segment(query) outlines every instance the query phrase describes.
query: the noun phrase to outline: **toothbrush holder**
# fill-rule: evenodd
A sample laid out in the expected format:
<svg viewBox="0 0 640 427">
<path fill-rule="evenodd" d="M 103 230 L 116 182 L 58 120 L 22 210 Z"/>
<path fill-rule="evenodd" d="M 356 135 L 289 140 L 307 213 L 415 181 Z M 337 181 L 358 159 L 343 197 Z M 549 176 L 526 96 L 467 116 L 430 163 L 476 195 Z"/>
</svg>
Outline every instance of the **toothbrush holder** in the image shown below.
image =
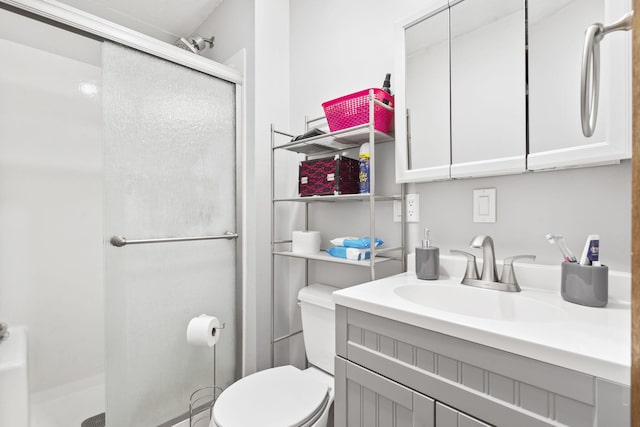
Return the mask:
<svg viewBox="0 0 640 427">
<path fill-rule="evenodd" d="M 575 263 L 563 262 L 561 266 L 561 295 L 564 300 L 577 304 L 594 307 L 603 307 L 607 305 L 608 301 L 608 267 L 604 265 L 600 266 L 588 266 Z"/>
</svg>

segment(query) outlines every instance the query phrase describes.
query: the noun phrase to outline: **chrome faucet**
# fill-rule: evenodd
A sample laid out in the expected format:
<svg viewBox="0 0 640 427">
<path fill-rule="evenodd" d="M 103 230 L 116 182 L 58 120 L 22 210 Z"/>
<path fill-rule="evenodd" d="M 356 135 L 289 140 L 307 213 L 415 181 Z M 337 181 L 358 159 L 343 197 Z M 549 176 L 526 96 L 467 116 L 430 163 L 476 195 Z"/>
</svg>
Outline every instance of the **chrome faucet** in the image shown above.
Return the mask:
<svg viewBox="0 0 640 427">
<path fill-rule="evenodd" d="M 465 285 L 511 292 L 521 292 L 513 267 L 513 262 L 517 259 L 529 259 L 533 261 L 537 258 L 533 255 L 522 255 L 506 258 L 504 260 L 502 275 L 499 281 L 497 272 L 493 240 L 489 235 L 478 235 L 471 240 L 470 245 L 473 248 L 483 248 L 483 263 L 482 272 L 479 279 L 475 255 L 465 252 L 457 250 L 450 250 L 452 254 L 465 256 L 467 259 L 467 267 L 461 283 Z"/>
<path fill-rule="evenodd" d="M 493 239 L 487 235 L 477 235 L 470 243 L 470 247 L 475 248 L 482 248 L 483 252 L 483 265 L 480 280 L 491 282 L 497 282 L 498 280 L 497 267 L 496 269 L 494 246 Z"/>
</svg>

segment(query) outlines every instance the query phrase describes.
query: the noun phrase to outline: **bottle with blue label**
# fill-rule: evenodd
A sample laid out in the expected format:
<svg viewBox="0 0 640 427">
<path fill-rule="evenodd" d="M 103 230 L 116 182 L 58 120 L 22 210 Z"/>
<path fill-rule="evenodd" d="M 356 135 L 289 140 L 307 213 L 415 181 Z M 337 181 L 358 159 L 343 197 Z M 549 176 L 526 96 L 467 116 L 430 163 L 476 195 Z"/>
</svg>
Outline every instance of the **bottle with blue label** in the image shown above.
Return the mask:
<svg viewBox="0 0 640 427">
<path fill-rule="evenodd" d="M 369 143 L 365 143 L 361 145 L 359 153 L 359 193 L 370 193 L 370 147 Z"/>
</svg>

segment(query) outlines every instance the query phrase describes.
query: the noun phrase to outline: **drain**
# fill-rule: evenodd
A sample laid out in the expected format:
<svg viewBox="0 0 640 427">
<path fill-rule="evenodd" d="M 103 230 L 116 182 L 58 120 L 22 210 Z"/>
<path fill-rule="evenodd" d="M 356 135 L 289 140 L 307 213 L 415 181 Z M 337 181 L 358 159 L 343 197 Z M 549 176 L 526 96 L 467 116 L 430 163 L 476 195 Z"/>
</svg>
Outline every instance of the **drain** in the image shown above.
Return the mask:
<svg viewBox="0 0 640 427">
<path fill-rule="evenodd" d="M 104 411 L 103 413 L 93 416 L 85 420 L 81 423 L 81 427 L 106 427 L 105 415 Z"/>
</svg>

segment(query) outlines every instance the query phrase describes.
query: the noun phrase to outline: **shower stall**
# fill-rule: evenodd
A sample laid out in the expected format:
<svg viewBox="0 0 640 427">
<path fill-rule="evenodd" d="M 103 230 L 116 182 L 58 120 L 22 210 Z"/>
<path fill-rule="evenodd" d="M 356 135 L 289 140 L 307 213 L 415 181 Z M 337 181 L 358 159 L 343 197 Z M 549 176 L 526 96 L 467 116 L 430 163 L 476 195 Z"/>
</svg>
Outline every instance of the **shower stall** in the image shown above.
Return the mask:
<svg viewBox="0 0 640 427">
<path fill-rule="evenodd" d="M 0 0 L 0 267 L 0 321 L 26 337 L 27 406 L 10 399 L 22 399 L 21 395 L 0 396 L 5 417 L 9 408 L 27 407 L 29 420 L 11 427 L 78 427 L 86 419 L 98 420 L 105 411 L 108 427 L 184 425 L 191 393 L 203 387 L 225 387 L 239 377 L 242 321 L 241 304 L 241 157 L 242 77 L 232 69 L 57 3 L 32 0 Z M 225 324 L 215 347 L 187 345 L 185 328 L 191 319 L 204 313 L 218 317 Z M 116 246 L 110 243 L 114 235 L 130 243 Z M 6 388 L 0 367 L 0 395 Z M 0 345 L 0 365 L 3 351 L 11 337 Z"/>
</svg>

